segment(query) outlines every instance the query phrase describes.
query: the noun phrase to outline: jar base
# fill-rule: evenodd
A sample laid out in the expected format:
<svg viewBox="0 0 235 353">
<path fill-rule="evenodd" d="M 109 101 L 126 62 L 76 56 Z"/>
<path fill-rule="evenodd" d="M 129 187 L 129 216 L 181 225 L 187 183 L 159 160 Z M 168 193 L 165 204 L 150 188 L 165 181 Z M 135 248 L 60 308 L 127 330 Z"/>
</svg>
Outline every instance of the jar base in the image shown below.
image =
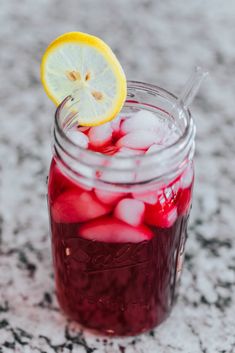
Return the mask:
<svg viewBox="0 0 235 353">
<path fill-rule="evenodd" d="M 156 322 L 148 326 L 133 330 L 127 329 L 124 331 L 120 331 L 119 329 L 109 328 L 111 329 L 106 328 L 106 329 L 95 328 L 83 323 L 73 314 L 67 312 L 59 302 L 60 306 L 62 312 L 64 316 L 73 321 L 76 325 L 78 330 L 82 330 L 87 332 L 95 336 L 97 336 L 105 338 L 109 337 L 119 338 L 132 337 L 137 336 L 148 333 L 162 325 L 165 321 L 166 322 L 169 317 L 170 316 L 175 304 L 175 299 L 173 304 L 167 313 L 158 320 L 154 321 Z"/>
</svg>

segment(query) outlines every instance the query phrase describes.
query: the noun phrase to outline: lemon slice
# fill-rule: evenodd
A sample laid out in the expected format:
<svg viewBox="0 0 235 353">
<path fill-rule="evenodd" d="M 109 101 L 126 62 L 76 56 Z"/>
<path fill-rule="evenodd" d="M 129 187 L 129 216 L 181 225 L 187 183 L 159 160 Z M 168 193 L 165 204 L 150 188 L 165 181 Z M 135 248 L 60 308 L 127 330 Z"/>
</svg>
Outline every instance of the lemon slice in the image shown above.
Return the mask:
<svg viewBox="0 0 235 353">
<path fill-rule="evenodd" d="M 41 80 L 47 94 L 57 106 L 66 97 L 70 95 L 74 98 L 73 110 L 77 111 L 76 117 L 78 125 L 89 126 L 94 126 L 102 124 L 113 119 L 120 111 L 125 101 L 127 91 L 126 84 L 126 78 L 122 68 L 119 62 L 109 46 L 100 39 L 91 35 L 79 32 L 70 32 L 62 35 L 53 41 L 46 50 L 42 59 L 41 68 Z"/>
</svg>

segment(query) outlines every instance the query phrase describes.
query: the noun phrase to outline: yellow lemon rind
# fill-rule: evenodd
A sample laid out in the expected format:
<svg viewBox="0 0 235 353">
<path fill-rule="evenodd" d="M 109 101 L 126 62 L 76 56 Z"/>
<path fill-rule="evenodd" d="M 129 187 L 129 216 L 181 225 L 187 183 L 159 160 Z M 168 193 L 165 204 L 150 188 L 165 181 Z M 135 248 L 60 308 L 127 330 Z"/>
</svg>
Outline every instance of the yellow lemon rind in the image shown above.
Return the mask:
<svg viewBox="0 0 235 353">
<path fill-rule="evenodd" d="M 119 94 L 112 109 L 106 113 L 107 114 L 97 121 L 97 116 L 93 121 L 85 119 L 84 121 L 79 119 L 79 124 L 85 126 L 97 126 L 105 123 L 112 120 L 120 111 L 125 101 L 127 93 L 127 89 L 126 80 L 125 74 L 118 60 L 115 55 L 107 44 L 100 39 L 92 35 L 80 32 L 68 32 L 56 38 L 47 48 L 42 58 L 41 67 L 41 81 L 43 85 L 45 91 L 49 98 L 58 106 L 61 102 L 57 100 L 55 96 L 51 92 L 48 86 L 46 79 L 46 63 L 48 56 L 54 52 L 57 48 L 65 43 L 84 44 L 88 46 L 92 46 L 102 54 L 111 67 L 114 73 L 117 78 L 118 87 L 117 91 Z"/>
</svg>

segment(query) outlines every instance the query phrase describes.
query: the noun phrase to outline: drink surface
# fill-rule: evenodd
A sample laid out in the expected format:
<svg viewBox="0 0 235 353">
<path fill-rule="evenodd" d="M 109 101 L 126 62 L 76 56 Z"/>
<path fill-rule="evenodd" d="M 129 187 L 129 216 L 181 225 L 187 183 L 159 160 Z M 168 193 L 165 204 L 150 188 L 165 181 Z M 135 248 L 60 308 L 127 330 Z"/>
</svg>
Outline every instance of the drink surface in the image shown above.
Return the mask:
<svg viewBox="0 0 235 353">
<path fill-rule="evenodd" d="M 177 284 L 181 270 L 188 216 L 190 207 L 193 179 L 193 164 L 189 160 L 184 171 L 168 182 L 153 185 L 152 189 L 133 193 L 131 188 L 125 192 L 115 192 L 75 182 L 60 170 L 54 159 L 51 165 L 48 196 L 51 220 L 53 256 L 58 299 L 62 308 L 68 316 L 86 327 L 106 334 L 123 335 L 131 335 L 145 331 L 161 323 L 168 315 L 174 300 Z M 70 129 L 67 133 L 70 139 L 84 148 L 112 156 L 131 156 L 155 153 L 178 139 L 179 133 L 174 127 L 170 127 L 149 111 L 140 111 L 129 117 L 122 115 L 110 123 L 96 127 L 89 128 L 83 127 Z"/>
</svg>

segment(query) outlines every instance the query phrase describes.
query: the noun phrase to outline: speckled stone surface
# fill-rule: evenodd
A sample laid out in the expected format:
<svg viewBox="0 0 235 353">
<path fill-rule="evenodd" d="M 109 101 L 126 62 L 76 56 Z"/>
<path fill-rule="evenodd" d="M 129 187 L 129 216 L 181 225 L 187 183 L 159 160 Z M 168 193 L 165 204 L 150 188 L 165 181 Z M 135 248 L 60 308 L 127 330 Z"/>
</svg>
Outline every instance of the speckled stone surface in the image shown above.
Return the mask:
<svg viewBox="0 0 235 353">
<path fill-rule="evenodd" d="M 235 200 L 234 196 L 235 180 L 235 118 L 235 62 L 234 27 L 235 5 L 234 0 L 181 0 L 177 1 L 123 0 L 70 0 L 64 1 L 2 0 L 0 13 L 1 33 L 0 72 L 1 81 L 0 92 L 0 266 L 0 352 L 51 353 L 177 353 L 235 353 Z M 52 122 L 54 107 L 44 94 L 39 82 L 39 62 L 46 45 L 59 34 L 72 30 L 78 30 L 92 33 L 100 36 L 109 43 L 117 54 L 129 78 L 155 83 L 177 93 L 195 64 L 200 64 L 208 68 L 210 76 L 204 84 L 192 108 L 197 124 L 196 181 L 192 214 L 179 300 L 170 317 L 161 327 L 149 333 L 134 338 L 118 339 L 103 339 L 81 331 L 60 313 L 54 292 L 53 275 L 51 261 L 46 199 L 46 179 L 50 158 L 50 127 Z"/>
</svg>

